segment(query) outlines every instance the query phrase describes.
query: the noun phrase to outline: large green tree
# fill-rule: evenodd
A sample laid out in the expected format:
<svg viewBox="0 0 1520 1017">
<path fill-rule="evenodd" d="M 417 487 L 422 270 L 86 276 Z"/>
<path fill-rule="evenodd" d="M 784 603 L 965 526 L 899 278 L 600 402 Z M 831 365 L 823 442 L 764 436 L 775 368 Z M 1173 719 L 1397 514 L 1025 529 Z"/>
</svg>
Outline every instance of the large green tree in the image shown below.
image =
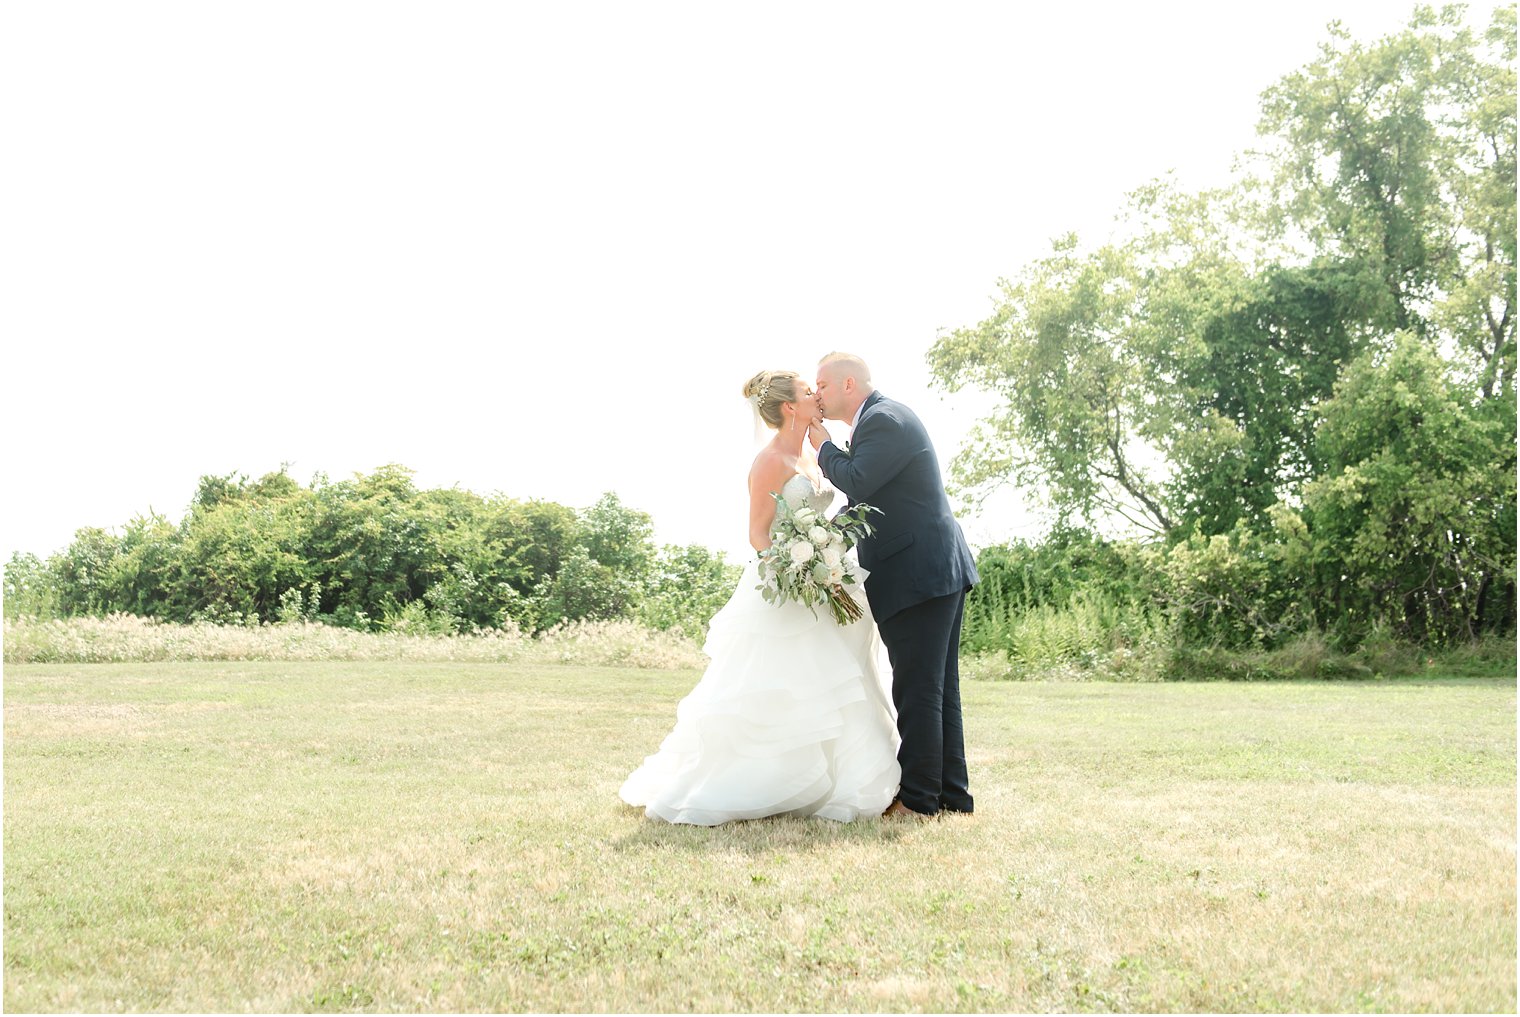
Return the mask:
<svg viewBox="0 0 1520 1017">
<path fill-rule="evenodd" d="M 1358 43 L 1337 26 L 1317 59 L 1265 92 L 1260 131 L 1271 140 L 1273 207 L 1283 213 L 1277 225 L 1299 229 L 1317 252 L 1334 258 L 1377 283 L 1377 321 L 1386 335 L 1399 328 L 1448 340 L 1468 358 L 1486 398 L 1513 384 L 1514 361 L 1516 122 L 1514 6 L 1498 8 L 1488 29 L 1480 35 L 1462 23 L 1463 7 L 1417 8 L 1409 28 L 1371 44 Z"/>
<path fill-rule="evenodd" d="M 1315 460 L 1316 407 L 1330 398 L 1341 367 L 1406 328 L 1452 360 L 1471 381 L 1475 399 L 1500 401 L 1490 415 L 1513 418 L 1514 322 L 1514 11 L 1505 7 L 1482 36 L 1462 27 L 1457 9 L 1420 10 L 1406 30 L 1366 46 L 1335 30 L 1318 59 L 1265 93 L 1261 130 L 1268 143 L 1264 173 L 1221 192 L 1188 195 L 1160 182 L 1133 195 L 1121 238 L 1087 252 L 1070 236 L 1012 281 L 1003 281 L 993 315 L 940 337 L 928 355 L 935 378 L 948 389 L 974 385 L 998 394 L 1001 404 L 952 464 L 955 481 L 972 498 L 1008 481 L 1040 490 L 1065 517 L 1103 524 L 1124 519 L 1153 534 L 1225 533 L 1241 522 L 1263 527 L 1273 505 L 1295 501 L 1326 464 Z"/>
<path fill-rule="evenodd" d="M 1454 380 L 1449 365 L 1412 332 L 1399 333 L 1389 351 L 1370 351 L 1350 364 L 1337 385 L 1335 396 L 1321 408 L 1317 445 L 1327 469 L 1306 488 L 1303 511 L 1322 596 L 1318 612 L 1322 628 L 1344 630 L 1354 636 L 1380 624 L 1422 642 L 1444 642 L 1503 626 L 1499 602 L 1515 585 L 1516 484 L 1514 470 L 1495 467 L 1513 454 L 1514 429 L 1475 410 L 1470 389 Z"/>
<path fill-rule="evenodd" d="M 1515 579 L 1515 10 L 1509 5 L 1481 32 L 1464 25 L 1461 8 L 1418 8 L 1407 28 L 1365 44 L 1334 27 L 1316 59 L 1264 92 L 1255 167 L 1228 189 L 1191 195 L 1162 180 L 1133 193 L 1116 238 L 1093 250 L 1069 236 L 1011 280 L 1002 280 L 992 315 L 939 337 L 928 356 L 936 380 L 951 391 L 970 385 L 995 393 L 999 404 L 951 464 L 953 480 L 972 500 L 1006 482 L 1037 490 L 1058 510 L 1057 526 L 1129 527 L 1161 540 L 1167 578 L 1153 593 L 1181 613 L 1183 640 L 1279 639 L 1296 624 L 1317 624 L 1355 642 L 1380 625 L 1412 638 L 1440 641 L 1513 624 Z M 1210 618 L 1192 618 L 1197 604 L 1212 604 Z M 1206 572 L 1219 589 L 1193 589 Z"/>
</svg>

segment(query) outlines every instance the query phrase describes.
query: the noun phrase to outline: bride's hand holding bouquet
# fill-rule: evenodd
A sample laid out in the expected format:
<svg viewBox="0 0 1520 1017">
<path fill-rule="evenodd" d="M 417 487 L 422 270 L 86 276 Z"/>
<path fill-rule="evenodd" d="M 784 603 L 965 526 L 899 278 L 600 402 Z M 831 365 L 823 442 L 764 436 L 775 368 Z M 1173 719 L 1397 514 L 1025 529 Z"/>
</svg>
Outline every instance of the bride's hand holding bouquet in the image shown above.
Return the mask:
<svg viewBox="0 0 1520 1017">
<path fill-rule="evenodd" d="M 856 504 L 828 520 L 806 504 L 793 508 L 781 495 L 775 494 L 776 514 L 771 530 L 771 545 L 759 553 L 758 573 L 762 581 L 759 589 L 766 602 L 778 605 L 794 599 L 815 612 L 819 603 L 827 604 L 836 622 L 843 625 L 859 620 L 864 614 L 848 588 L 863 582 L 858 564 L 845 554 L 859 539 L 873 531 L 866 517 L 878 509 L 864 503 Z"/>
</svg>

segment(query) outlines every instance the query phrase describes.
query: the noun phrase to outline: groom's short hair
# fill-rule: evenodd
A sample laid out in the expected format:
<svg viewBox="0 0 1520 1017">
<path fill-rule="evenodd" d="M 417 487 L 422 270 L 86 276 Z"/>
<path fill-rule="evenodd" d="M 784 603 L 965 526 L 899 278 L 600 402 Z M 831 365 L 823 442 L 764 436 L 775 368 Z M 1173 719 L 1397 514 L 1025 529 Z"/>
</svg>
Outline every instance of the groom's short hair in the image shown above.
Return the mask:
<svg viewBox="0 0 1520 1017">
<path fill-rule="evenodd" d="M 871 381 L 869 368 L 863 359 L 856 355 L 848 353 L 835 351 L 827 354 L 819 360 L 819 366 L 830 364 L 842 364 L 846 374 L 855 378 L 858 384 L 869 385 Z"/>
</svg>

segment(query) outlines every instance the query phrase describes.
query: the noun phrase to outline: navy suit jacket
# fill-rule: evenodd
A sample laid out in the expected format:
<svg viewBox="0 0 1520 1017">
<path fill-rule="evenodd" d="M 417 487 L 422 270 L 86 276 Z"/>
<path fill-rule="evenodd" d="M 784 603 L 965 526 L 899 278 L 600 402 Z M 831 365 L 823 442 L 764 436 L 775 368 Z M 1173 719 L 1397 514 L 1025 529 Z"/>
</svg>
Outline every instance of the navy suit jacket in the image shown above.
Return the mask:
<svg viewBox="0 0 1520 1017">
<path fill-rule="evenodd" d="M 921 422 L 908 407 L 875 391 L 865 401 L 846 453 L 829 441 L 820 446 L 818 461 L 823 474 L 854 504 L 865 502 L 882 511 L 867 518 L 877 530 L 857 544 L 860 565 L 870 572 L 864 588 L 878 623 L 906 608 L 934 598 L 967 590 L 979 580 L 973 557 L 948 502 L 935 451 Z"/>
</svg>

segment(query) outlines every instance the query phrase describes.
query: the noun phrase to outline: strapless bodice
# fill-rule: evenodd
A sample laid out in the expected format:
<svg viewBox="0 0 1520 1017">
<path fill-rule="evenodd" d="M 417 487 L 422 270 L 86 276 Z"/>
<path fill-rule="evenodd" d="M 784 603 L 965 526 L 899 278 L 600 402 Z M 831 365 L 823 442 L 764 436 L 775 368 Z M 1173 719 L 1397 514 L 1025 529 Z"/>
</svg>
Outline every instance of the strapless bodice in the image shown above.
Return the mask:
<svg viewBox="0 0 1520 1017">
<path fill-rule="evenodd" d="M 821 515 L 825 514 L 835 499 L 836 491 L 825 481 L 821 490 L 816 489 L 809 478 L 801 474 L 795 474 L 782 486 L 781 495 L 788 506 L 794 510 L 805 505 L 809 507 L 817 514 Z"/>
</svg>

